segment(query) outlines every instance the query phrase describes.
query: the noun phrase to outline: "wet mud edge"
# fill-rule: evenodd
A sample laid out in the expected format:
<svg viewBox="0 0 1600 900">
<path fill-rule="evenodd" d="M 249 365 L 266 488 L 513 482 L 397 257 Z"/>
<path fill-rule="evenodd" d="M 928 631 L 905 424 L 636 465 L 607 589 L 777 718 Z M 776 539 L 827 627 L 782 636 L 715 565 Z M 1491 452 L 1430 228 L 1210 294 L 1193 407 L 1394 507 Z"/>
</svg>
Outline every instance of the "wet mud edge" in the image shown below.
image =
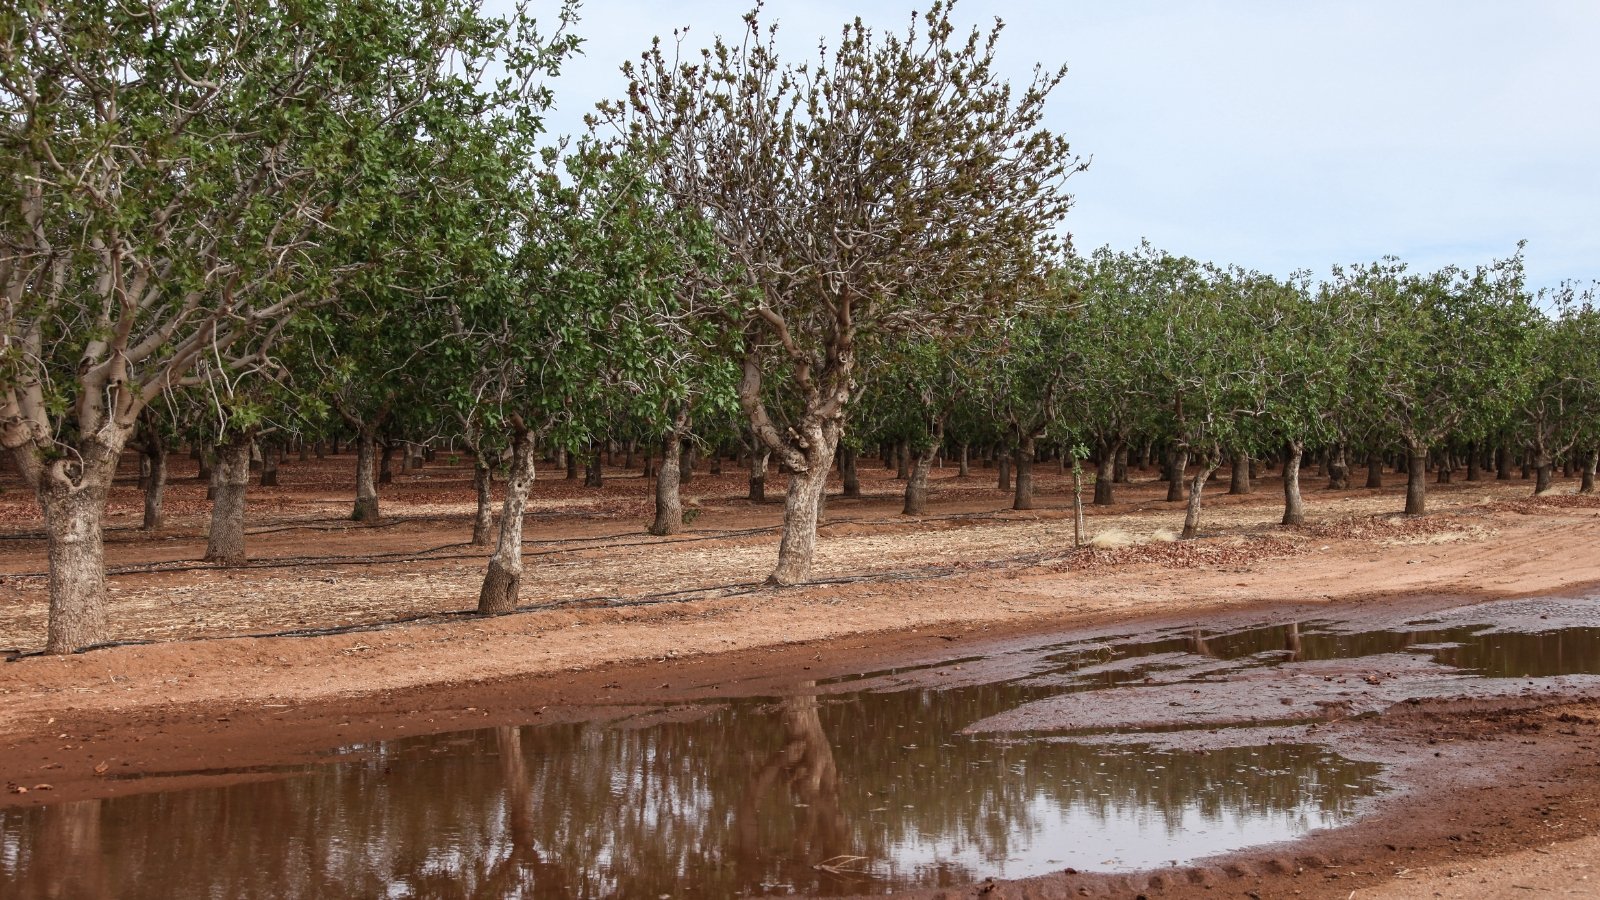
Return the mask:
<svg viewBox="0 0 1600 900">
<path fill-rule="evenodd" d="M 1198 615 L 1192 614 L 1081 622 L 1031 622 L 1012 627 L 929 628 L 533 676 L 376 693 L 304 705 L 263 700 L 242 705 L 206 704 L 118 712 L 60 713 L 53 722 L 6 722 L 0 742 L 0 782 L 29 790 L 0 795 L 4 807 L 261 780 L 331 760 L 327 748 L 402 737 L 501 725 L 571 721 L 594 716 L 593 706 L 642 707 L 664 702 L 785 693 L 795 682 L 844 676 L 893 665 L 916 666 L 963 655 L 996 653 L 1065 631 L 1081 636 L 1193 623 Z M 1477 700 L 1437 700 L 1400 704 L 1377 716 L 1335 723 L 1339 752 L 1385 764 L 1393 790 L 1374 800 L 1354 824 L 1177 868 L 1120 875 L 1063 872 L 1010 882 L 986 881 L 955 890 L 914 892 L 910 896 L 1038 898 L 1094 896 L 1261 896 L 1345 897 L 1423 867 L 1470 866 L 1473 860 L 1600 833 L 1600 693 L 1572 692 Z M 1208 628 L 1333 614 L 1359 622 L 1364 612 L 1421 614 L 1484 598 L 1436 596 L 1333 604 L 1265 604 L 1200 614 Z"/>
</svg>

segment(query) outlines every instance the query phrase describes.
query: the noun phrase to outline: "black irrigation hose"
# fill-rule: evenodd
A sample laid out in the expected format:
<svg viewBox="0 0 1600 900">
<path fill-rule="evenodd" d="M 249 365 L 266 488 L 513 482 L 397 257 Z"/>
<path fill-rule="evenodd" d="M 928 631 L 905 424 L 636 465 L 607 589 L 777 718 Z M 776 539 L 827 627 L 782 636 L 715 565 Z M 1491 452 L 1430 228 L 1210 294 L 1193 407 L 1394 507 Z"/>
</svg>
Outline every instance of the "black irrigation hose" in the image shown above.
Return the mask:
<svg viewBox="0 0 1600 900">
<path fill-rule="evenodd" d="M 441 551 L 472 545 L 468 542 L 458 542 L 415 551 L 400 551 L 352 556 L 287 557 L 251 561 L 230 565 L 199 563 L 154 563 L 106 568 L 106 575 L 150 574 L 198 571 L 228 571 L 300 567 L 368 565 L 481 558 L 481 553 L 435 555 Z M 635 536 L 636 532 L 590 537 L 523 540 L 524 545 L 566 544 L 582 542 L 610 541 L 614 543 L 587 543 L 583 546 L 527 553 L 531 557 L 552 556 L 566 553 L 729 539 L 778 531 L 780 525 L 719 531 L 693 531 L 698 536 L 666 540 L 656 539 L 621 541 L 616 539 Z M 916 525 L 924 522 L 995 518 L 1005 511 L 986 513 L 964 513 L 914 519 L 885 519 L 879 520 L 841 519 L 820 523 L 824 527 L 834 525 Z M 48 577 L 48 572 L 0 573 L 0 578 L 27 579 Z M 383 526 L 360 526 L 366 528 Z"/>
<path fill-rule="evenodd" d="M 235 571 L 239 570 L 350 565 L 371 565 L 442 560 L 483 558 L 484 553 L 441 554 L 440 551 L 469 546 L 471 542 L 458 542 L 415 551 L 400 551 L 352 556 L 286 557 L 250 561 L 231 565 L 201 563 L 154 563 L 106 568 L 106 575 L 150 574 L 197 571 Z M 524 553 L 528 557 L 540 557 L 587 551 L 719 540 L 773 531 L 772 527 L 706 532 L 697 537 L 620 541 L 615 539 L 634 536 L 636 532 L 590 537 L 524 540 L 524 545 L 572 544 L 581 542 L 584 546 L 572 546 Z M 48 572 L 0 573 L 0 579 L 46 578 Z M 595 541 L 614 541 L 610 543 L 589 543 Z"/>
<path fill-rule="evenodd" d="M 74 650 L 76 654 L 117 647 L 210 642 L 220 640 L 331 636 L 378 631 L 401 625 L 429 621 L 447 621 L 471 618 L 491 618 L 586 605 L 607 609 L 650 606 L 703 598 L 724 598 L 749 595 L 769 586 L 766 582 L 737 582 L 723 585 L 678 589 L 628 597 L 603 595 L 522 605 L 506 613 L 484 614 L 471 610 L 424 613 L 379 622 L 169 641 L 134 639 L 99 643 Z M 794 587 L 806 587 L 873 582 L 930 580 L 978 571 L 988 571 L 1006 568 L 1016 564 L 1033 565 L 1064 559 L 1077 553 L 1077 549 L 1063 553 L 1034 553 L 965 566 L 934 566 L 811 580 Z M 6 662 L 43 655 L 44 651 L 24 651 L 14 649 L 8 652 Z"/>
</svg>

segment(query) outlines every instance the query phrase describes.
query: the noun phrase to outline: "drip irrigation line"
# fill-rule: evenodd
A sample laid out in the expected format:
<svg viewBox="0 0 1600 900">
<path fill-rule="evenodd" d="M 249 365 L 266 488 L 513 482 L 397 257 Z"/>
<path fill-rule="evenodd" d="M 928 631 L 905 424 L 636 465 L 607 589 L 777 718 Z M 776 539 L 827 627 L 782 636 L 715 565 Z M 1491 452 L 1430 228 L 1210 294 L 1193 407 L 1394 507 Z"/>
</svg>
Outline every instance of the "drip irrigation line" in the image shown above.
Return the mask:
<svg viewBox="0 0 1600 900">
<path fill-rule="evenodd" d="M 99 643 L 74 650 L 74 655 L 118 647 L 212 642 L 222 640 L 315 637 L 374 632 L 408 624 L 491 618 L 576 607 L 611 609 L 652 606 L 698 599 L 723 599 L 752 594 L 773 586 L 763 580 L 679 589 L 629 596 L 602 595 L 563 599 L 523 605 L 505 613 L 483 614 L 473 609 L 424 613 L 377 622 L 165 641 L 132 639 Z M 966 565 L 934 566 L 816 579 L 792 586 L 797 588 L 875 582 L 900 582 L 930 580 L 981 571 L 992 571 L 1019 565 L 1029 566 L 1066 559 L 1082 551 L 1075 549 L 1062 553 L 1039 552 Z M 6 662 L 44 655 L 44 651 L 24 651 L 14 648 L 6 652 Z"/>
<path fill-rule="evenodd" d="M 235 571 L 239 570 L 352 565 L 374 565 L 486 558 L 486 552 L 447 554 L 440 551 L 472 546 L 470 542 L 458 542 L 420 550 L 365 554 L 357 556 L 321 556 L 281 557 L 249 561 L 231 565 L 201 562 L 157 563 L 111 567 L 106 568 L 106 575 L 155 574 L 195 571 Z M 523 553 L 525 557 L 535 558 L 587 551 L 711 541 L 757 534 L 774 530 L 764 527 L 704 533 L 694 537 L 621 541 L 616 539 L 636 536 L 636 532 L 590 537 L 524 540 L 523 545 L 584 544 Z M 33 579 L 49 577 L 47 572 L 1 573 L 0 578 Z M 610 543 L 591 543 L 596 541 L 610 541 Z"/>
<path fill-rule="evenodd" d="M 155 563 L 107 567 L 106 576 L 176 573 L 198 571 L 235 571 L 284 568 L 377 565 L 483 558 L 483 553 L 464 553 L 446 554 L 441 551 L 470 546 L 471 542 L 457 542 L 419 550 L 364 554 L 351 556 L 310 556 L 270 558 L 229 565 L 203 562 Z M 595 550 L 603 550 L 732 539 L 779 531 L 781 525 L 719 531 L 699 530 L 688 532 L 696 536 L 666 539 L 618 540 L 627 537 L 637 537 L 637 531 L 592 537 L 525 539 L 522 544 L 535 546 L 581 543 L 585 545 L 530 552 L 523 555 L 534 558 Z M 963 513 L 913 519 L 842 519 L 819 523 L 824 527 L 834 525 L 915 525 L 926 522 L 995 518 L 1005 511 L 986 513 Z M 48 572 L 0 573 L 0 579 L 35 579 L 48 577 Z M 385 526 L 377 525 L 351 529 L 358 530 Z"/>
</svg>

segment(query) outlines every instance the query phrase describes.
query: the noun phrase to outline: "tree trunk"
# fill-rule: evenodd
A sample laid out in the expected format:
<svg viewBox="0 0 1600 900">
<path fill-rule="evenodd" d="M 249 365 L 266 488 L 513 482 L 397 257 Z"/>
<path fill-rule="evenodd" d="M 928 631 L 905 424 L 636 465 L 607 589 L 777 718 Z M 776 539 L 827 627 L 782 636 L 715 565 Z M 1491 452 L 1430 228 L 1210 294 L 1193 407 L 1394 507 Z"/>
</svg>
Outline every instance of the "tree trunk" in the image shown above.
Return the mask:
<svg viewBox="0 0 1600 900">
<path fill-rule="evenodd" d="M 1129 484 L 1129 450 L 1126 443 L 1119 443 L 1115 456 L 1113 471 L 1113 484 Z M 1064 462 L 1067 454 L 1063 452 Z"/>
<path fill-rule="evenodd" d="M 380 459 L 378 481 L 380 485 L 392 484 L 393 478 L 392 460 L 395 448 L 394 442 L 386 439 L 382 443 L 382 447 Z"/>
<path fill-rule="evenodd" d="M 1300 489 L 1299 478 L 1304 449 L 1303 441 L 1291 440 L 1286 442 L 1286 453 L 1283 468 L 1283 486 L 1285 505 L 1281 524 L 1295 526 L 1305 524 L 1305 511 Z"/>
<path fill-rule="evenodd" d="M 578 458 L 576 453 L 565 449 L 561 451 L 564 458 L 565 474 L 566 480 L 578 480 Z"/>
<path fill-rule="evenodd" d="M 853 448 L 848 446 L 840 446 L 837 451 L 840 461 L 840 468 L 842 483 L 842 495 L 847 498 L 859 500 L 862 496 L 859 480 L 857 451 Z"/>
<path fill-rule="evenodd" d="M 298 439 L 298 460 L 301 462 L 308 462 L 310 458 L 308 442 L 302 437 Z"/>
<path fill-rule="evenodd" d="M 1383 470 L 1382 455 L 1376 451 L 1370 451 L 1367 457 L 1367 477 L 1365 487 L 1371 489 L 1381 489 L 1383 485 Z"/>
<path fill-rule="evenodd" d="M 771 449 L 764 446 L 757 446 L 755 450 L 748 454 L 749 464 L 749 470 L 748 499 L 752 502 L 765 502 L 765 490 L 767 473 L 770 461 Z"/>
<path fill-rule="evenodd" d="M 584 487 L 599 488 L 603 487 L 604 480 L 602 464 L 602 448 L 596 443 L 591 449 L 590 453 L 585 463 Z"/>
<path fill-rule="evenodd" d="M 926 514 L 927 502 L 927 488 L 932 461 L 937 451 L 937 443 L 913 454 L 910 471 L 905 490 L 902 515 L 913 516 L 921 516 Z"/>
<path fill-rule="evenodd" d="M 968 442 L 962 440 L 959 447 L 957 479 L 965 479 L 970 477 L 970 447 Z"/>
<path fill-rule="evenodd" d="M 356 496 L 352 520 L 373 524 L 379 520 L 379 499 L 375 478 L 376 436 L 371 430 L 362 430 L 357 437 L 356 486 Z"/>
<path fill-rule="evenodd" d="M 1423 445 L 1413 444 L 1409 446 L 1407 465 L 1407 493 L 1405 511 L 1406 515 L 1424 515 L 1426 511 L 1426 495 L 1427 447 Z"/>
<path fill-rule="evenodd" d="M 1475 482 L 1480 480 L 1481 476 L 1480 470 L 1481 466 L 1480 451 L 1477 443 L 1470 443 L 1467 448 L 1466 457 L 1467 467 L 1466 478 L 1467 482 Z"/>
<path fill-rule="evenodd" d="M 1229 495 L 1245 495 L 1253 492 L 1250 477 L 1250 457 L 1245 451 L 1236 451 L 1232 457 Z"/>
<path fill-rule="evenodd" d="M 244 522 L 247 490 L 249 482 L 252 439 L 248 436 L 237 436 L 218 446 L 213 484 L 215 488 L 205 560 L 230 565 L 237 565 L 246 561 Z"/>
<path fill-rule="evenodd" d="M 1170 459 L 1168 493 L 1166 499 L 1170 502 L 1184 500 L 1184 479 L 1189 461 L 1189 450 L 1185 447 L 1173 448 Z"/>
<path fill-rule="evenodd" d="M 280 447 L 275 441 L 262 446 L 262 464 L 259 485 L 263 487 L 279 487 L 279 479 Z"/>
<path fill-rule="evenodd" d="M 1600 449 L 1589 450 L 1581 472 L 1581 483 L 1579 489 L 1579 494 L 1591 494 L 1595 492 L 1595 480 L 1597 467 L 1600 463 Z"/>
<path fill-rule="evenodd" d="M 655 450 L 647 445 L 643 452 L 642 477 L 647 480 L 655 477 Z"/>
<path fill-rule="evenodd" d="M 1202 456 L 1199 469 L 1190 483 L 1186 507 L 1185 521 L 1181 537 L 1185 539 L 1197 538 L 1202 504 L 1203 487 L 1220 464 L 1220 454 L 1214 455 Z"/>
<path fill-rule="evenodd" d="M 1035 438 L 1030 435 L 1020 439 L 1014 455 L 1015 475 L 1015 487 L 1013 505 L 1013 510 L 1030 510 L 1034 508 L 1033 469 L 1035 458 Z"/>
<path fill-rule="evenodd" d="M 196 479 L 197 480 L 209 483 L 212 477 L 212 469 L 211 452 L 210 448 L 205 447 L 201 447 L 197 456 L 198 464 Z"/>
<path fill-rule="evenodd" d="M 699 454 L 697 446 L 691 441 L 686 444 L 680 455 L 679 479 L 681 484 L 688 484 L 692 482 Z"/>
<path fill-rule="evenodd" d="M 72 478 L 62 460 L 45 467 L 34 490 L 42 509 L 47 540 L 49 607 L 46 653 L 67 653 L 109 639 L 105 603 L 103 520 L 107 494 L 112 482 L 121 448 L 126 439 L 125 435 L 111 447 L 82 454 L 82 469 Z M 23 446 L 12 454 L 33 453 L 33 447 Z"/>
<path fill-rule="evenodd" d="M 1072 467 L 1073 487 L 1073 508 L 1074 520 L 1073 533 L 1074 549 L 1081 548 L 1086 536 L 1086 531 L 1082 498 L 1082 467 L 1078 461 L 1074 460 Z"/>
<path fill-rule="evenodd" d="M 147 531 L 155 531 L 161 529 L 164 523 L 163 501 L 168 472 L 166 449 L 161 437 L 152 430 L 145 440 L 143 452 L 149 463 L 150 472 L 144 490 L 144 511 L 142 528 Z"/>
<path fill-rule="evenodd" d="M 683 456 L 682 445 L 683 432 L 678 428 L 671 428 L 662 439 L 662 462 L 658 468 L 655 489 L 655 518 L 648 530 L 651 535 L 664 536 L 677 534 L 682 530 L 683 515 L 680 491 L 680 467 Z"/>
<path fill-rule="evenodd" d="M 1539 495 L 1551 488 L 1553 469 L 1553 460 L 1547 451 L 1541 450 L 1536 450 L 1533 455 L 1533 462 L 1536 475 L 1536 480 L 1534 492 L 1535 496 Z"/>
<path fill-rule="evenodd" d="M 513 424 L 512 455 L 506 478 L 506 489 L 502 508 L 501 523 L 495 551 L 491 557 L 480 592 L 478 612 L 485 614 L 509 613 L 515 610 L 519 596 L 520 577 L 523 569 L 522 554 L 522 534 L 526 500 L 535 477 L 535 459 L 529 433 L 517 419 Z"/>
<path fill-rule="evenodd" d="M 767 582 L 774 585 L 796 585 L 808 580 L 816 542 L 817 524 L 825 498 L 825 487 L 838 437 L 825 435 L 819 444 L 814 442 L 808 450 L 805 468 L 791 471 L 785 501 L 784 520 L 777 564 Z"/>
<path fill-rule="evenodd" d="M 1103 441 L 1097 445 L 1096 468 L 1093 502 L 1095 506 L 1109 506 L 1114 504 L 1114 487 L 1116 459 L 1120 443 L 1115 444 Z"/>
<path fill-rule="evenodd" d="M 1011 467 L 1011 458 L 1009 454 L 997 454 L 996 466 L 998 473 L 998 490 L 1007 491 L 1012 490 Z"/>
<path fill-rule="evenodd" d="M 1327 468 L 1329 480 L 1328 486 L 1329 490 L 1341 490 L 1349 488 L 1349 467 L 1344 442 L 1338 442 L 1328 451 L 1327 462 Z"/>
<path fill-rule="evenodd" d="M 474 485 L 476 497 L 476 508 L 471 543 L 475 547 L 485 547 L 490 544 L 493 527 L 492 500 L 492 468 L 488 459 L 480 452 L 474 457 Z"/>
<path fill-rule="evenodd" d="M 910 461 L 911 454 L 908 440 L 901 440 L 896 443 L 896 452 L 897 480 L 908 480 L 910 476 Z"/>
</svg>

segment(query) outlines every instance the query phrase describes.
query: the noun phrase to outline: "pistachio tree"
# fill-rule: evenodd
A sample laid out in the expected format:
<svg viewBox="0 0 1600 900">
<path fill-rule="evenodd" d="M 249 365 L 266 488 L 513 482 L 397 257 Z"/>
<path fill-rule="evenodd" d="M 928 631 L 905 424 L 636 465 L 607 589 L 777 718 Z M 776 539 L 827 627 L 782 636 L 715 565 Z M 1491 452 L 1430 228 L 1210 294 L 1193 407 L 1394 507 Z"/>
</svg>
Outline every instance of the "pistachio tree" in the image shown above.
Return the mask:
<svg viewBox="0 0 1600 900">
<path fill-rule="evenodd" d="M 1151 349 L 1155 347 L 1150 330 L 1161 326 L 1162 318 L 1156 306 L 1163 294 L 1163 257 L 1146 242 L 1134 252 L 1116 252 L 1104 247 L 1079 263 L 1072 277 L 1081 296 L 1081 308 L 1071 321 L 1069 337 L 1060 348 L 1072 357 L 1063 365 L 1064 407 L 1092 446 L 1096 462 L 1093 504 L 1102 506 L 1114 503 L 1114 463 L 1135 434 L 1149 430 L 1158 411 L 1150 389 L 1153 378 Z"/>
<path fill-rule="evenodd" d="M 1592 295 L 1568 283 L 1544 296 L 1555 317 L 1534 320 L 1525 370 L 1526 387 L 1517 410 L 1525 431 L 1536 475 L 1535 494 L 1550 489 L 1554 461 L 1569 454 L 1581 444 L 1585 445 L 1585 469 L 1592 469 L 1593 443 L 1600 414 L 1600 314 L 1592 305 Z"/>
<path fill-rule="evenodd" d="M 995 70 L 995 50 L 1001 27 L 959 35 L 949 3 L 937 2 L 900 33 L 878 32 L 856 19 L 813 62 L 781 62 L 759 7 L 745 16 L 745 35 L 695 52 L 657 42 L 624 72 L 630 81 L 627 99 L 604 107 L 601 113 L 643 148 L 651 175 L 675 205 L 704 219 L 729 262 L 729 291 L 747 291 L 756 301 L 730 327 L 740 332 L 745 352 L 737 395 L 754 434 L 791 473 L 778 561 L 769 581 L 787 585 L 806 581 L 815 544 L 817 509 L 854 390 L 859 336 L 863 331 L 949 329 L 988 312 L 1036 274 L 1036 260 L 1054 247 L 1053 229 L 1071 204 L 1061 182 L 1082 165 L 1062 138 L 1043 127 L 1044 104 L 1065 70 L 1040 71 L 1018 90 Z M 793 414 L 781 422 L 768 400 L 776 394 Z"/>
<path fill-rule="evenodd" d="M 1347 421 L 1351 400 L 1346 395 L 1356 355 L 1355 337 L 1361 333 L 1349 320 L 1350 309 L 1339 293 L 1323 290 L 1313 294 L 1306 277 L 1298 273 L 1285 281 L 1258 275 L 1243 285 L 1243 311 L 1250 329 L 1260 336 L 1251 347 L 1255 359 L 1254 370 L 1261 380 L 1261 414 L 1256 420 L 1260 433 L 1282 450 L 1284 509 L 1282 525 L 1304 524 L 1305 508 L 1300 486 L 1300 472 L 1306 447 L 1331 443 Z"/>
<path fill-rule="evenodd" d="M 1242 270 L 1201 266 L 1186 258 L 1169 258 L 1162 264 L 1160 326 L 1152 337 L 1151 350 L 1167 404 L 1172 432 L 1184 458 L 1198 467 L 1188 482 L 1183 538 L 1198 537 L 1204 487 L 1225 458 L 1225 449 L 1239 441 L 1241 420 L 1260 413 L 1259 366 L 1249 351 L 1259 339 L 1243 311 L 1242 299 L 1258 276 Z"/>
<path fill-rule="evenodd" d="M 1523 287 L 1521 254 L 1470 271 L 1449 267 L 1433 273 L 1411 273 L 1395 259 L 1336 271 L 1330 285 L 1359 305 L 1351 323 L 1367 332 L 1357 338 L 1364 348 L 1354 385 L 1372 401 L 1380 404 L 1406 450 L 1408 481 L 1405 514 L 1426 514 L 1426 481 L 1429 453 L 1465 424 L 1494 416 L 1501 408 L 1516 408 L 1529 384 L 1521 377 L 1531 345 L 1533 320 L 1538 315 Z"/>
<path fill-rule="evenodd" d="M 342 299 L 346 276 L 369 269 L 373 260 L 339 254 L 340 239 L 437 188 L 423 177 L 450 143 L 438 125 L 451 120 L 491 57 L 506 58 L 508 22 L 482 17 L 468 0 L 421 4 L 343 0 L 311 5 L 252 0 L 209 0 L 162 7 L 100 0 L 23 5 L 0 12 L 0 213 L 0 440 L 43 506 L 51 553 L 49 651 L 62 653 L 106 638 L 101 521 L 110 476 L 146 405 L 164 392 L 247 375 L 269 363 L 272 348 L 301 310 Z"/>
</svg>

